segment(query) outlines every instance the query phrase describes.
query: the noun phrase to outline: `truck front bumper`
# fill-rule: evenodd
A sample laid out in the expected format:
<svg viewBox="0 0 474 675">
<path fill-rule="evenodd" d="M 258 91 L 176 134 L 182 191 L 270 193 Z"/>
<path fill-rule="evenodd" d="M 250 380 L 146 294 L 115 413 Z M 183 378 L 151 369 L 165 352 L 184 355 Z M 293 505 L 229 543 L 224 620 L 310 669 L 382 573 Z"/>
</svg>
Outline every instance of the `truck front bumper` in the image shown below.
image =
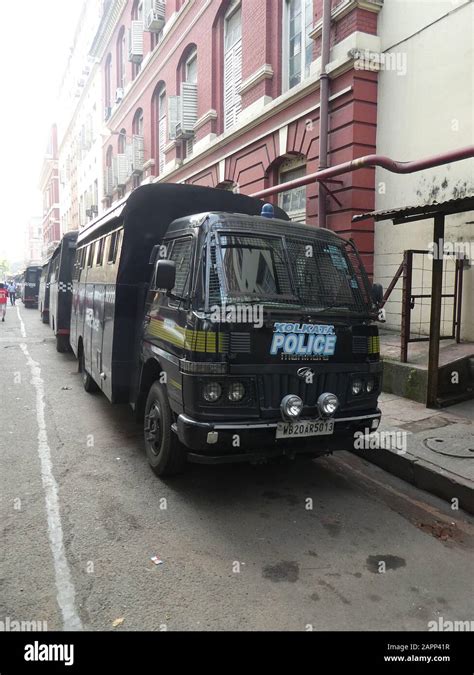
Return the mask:
<svg viewBox="0 0 474 675">
<path fill-rule="evenodd" d="M 293 456 L 297 454 L 323 455 L 339 450 L 351 450 L 354 446 L 354 433 L 359 432 L 372 431 L 377 428 L 381 418 L 381 411 L 377 408 L 364 413 L 334 418 L 334 433 L 330 435 L 320 435 L 289 439 L 276 439 L 277 422 L 225 422 L 213 423 L 197 421 L 184 414 L 180 414 L 174 427 L 180 441 L 189 449 L 188 460 L 199 463 L 213 464 L 262 460 L 283 455 Z"/>
</svg>

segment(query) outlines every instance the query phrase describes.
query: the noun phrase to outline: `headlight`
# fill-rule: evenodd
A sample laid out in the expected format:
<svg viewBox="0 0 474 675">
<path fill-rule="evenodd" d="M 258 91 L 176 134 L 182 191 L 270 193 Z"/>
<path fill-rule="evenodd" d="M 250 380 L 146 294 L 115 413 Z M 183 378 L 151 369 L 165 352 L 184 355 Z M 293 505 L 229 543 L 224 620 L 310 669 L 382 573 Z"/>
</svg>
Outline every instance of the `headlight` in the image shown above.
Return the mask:
<svg viewBox="0 0 474 675">
<path fill-rule="evenodd" d="M 233 402 L 239 402 L 244 398 L 245 394 L 245 389 L 244 385 L 240 382 L 234 382 L 229 385 L 227 395 L 229 400 Z"/>
<path fill-rule="evenodd" d="M 221 385 L 217 382 L 211 382 L 204 385 L 202 391 L 202 395 L 204 399 L 208 402 L 216 402 L 220 397 L 222 393 L 222 389 Z"/>
<path fill-rule="evenodd" d="M 364 385 L 362 380 L 358 378 L 352 381 L 352 394 L 354 395 L 358 395 L 363 391 Z"/>
<path fill-rule="evenodd" d="M 370 393 L 374 390 L 375 386 L 375 382 L 374 378 L 369 378 L 366 383 L 366 389 L 367 393 Z"/>
<path fill-rule="evenodd" d="M 333 416 L 337 410 L 339 406 L 339 401 L 336 395 L 329 393 L 324 393 L 319 396 L 317 403 L 317 406 L 321 416 L 328 417 Z"/>
<path fill-rule="evenodd" d="M 281 402 L 280 407 L 283 417 L 286 417 L 288 419 L 297 419 L 300 415 L 302 411 L 303 407 L 303 402 L 301 398 L 297 395 L 289 394 L 283 398 Z"/>
</svg>

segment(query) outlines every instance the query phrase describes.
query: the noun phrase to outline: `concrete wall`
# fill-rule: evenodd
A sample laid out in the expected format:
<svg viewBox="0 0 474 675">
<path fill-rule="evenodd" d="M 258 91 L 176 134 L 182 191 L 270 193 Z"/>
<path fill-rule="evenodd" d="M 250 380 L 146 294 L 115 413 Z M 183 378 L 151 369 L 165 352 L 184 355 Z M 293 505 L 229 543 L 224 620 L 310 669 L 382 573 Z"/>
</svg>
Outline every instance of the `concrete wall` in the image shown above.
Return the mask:
<svg viewBox="0 0 474 675">
<path fill-rule="evenodd" d="M 390 54 L 397 69 L 379 71 L 377 143 L 377 152 L 399 160 L 413 160 L 473 144 L 473 89 L 474 61 L 472 28 L 474 16 L 474 5 L 464 0 L 455 3 L 441 0 L 386 0 L 379 16 L 379 33 L 383 53 Z M 395 175 L 381 169 L 376 170 L 376 209 L 381 209 L 437 202 L 474 194 L 474 161 L 464 161 L 405 176 Z M 432 240 L 432 220 L 393 226 L 391 220 L 375 224 L 375 279 L 387 286 L 401 261 L 403 249 L 426 249 Z M 468 213 L 449 217 L 446 229 L 446 241 L 461 242 L 474 242 L 474 213 Z M 464 272 L 463 339 L 474 341 L 474 270 Z M 395 292 L 387 305 L 387 326 L 396 329 L 400 327 L 400 292 Z M 421 318 L 426 321 L 428 316 L 425 310 Z"/>
</svg>

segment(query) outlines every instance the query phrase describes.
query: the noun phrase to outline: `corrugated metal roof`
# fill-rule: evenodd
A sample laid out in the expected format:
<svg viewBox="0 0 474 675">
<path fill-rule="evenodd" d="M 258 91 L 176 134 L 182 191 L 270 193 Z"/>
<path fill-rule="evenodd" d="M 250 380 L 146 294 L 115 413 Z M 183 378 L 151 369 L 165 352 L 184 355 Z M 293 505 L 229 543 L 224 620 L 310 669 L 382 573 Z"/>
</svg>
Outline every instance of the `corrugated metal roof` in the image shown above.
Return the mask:
<svg viewBox="0 0 474 675">
<path fill-rule="evenodd" d="M 433 216 L 437 213 L 460 213 L 467 211 L 474 210 L 474 195 L 472 196 L 452 199 L 441 202 L 434 202 L 430 204 L 395 208 L 365 213 L 353 216 L 352 222 L 358 222 L 369 218 L 373 218 L 377 221 L 384 220 L 397 220 L 418 215 L 425 217 Z"/>
</svg>

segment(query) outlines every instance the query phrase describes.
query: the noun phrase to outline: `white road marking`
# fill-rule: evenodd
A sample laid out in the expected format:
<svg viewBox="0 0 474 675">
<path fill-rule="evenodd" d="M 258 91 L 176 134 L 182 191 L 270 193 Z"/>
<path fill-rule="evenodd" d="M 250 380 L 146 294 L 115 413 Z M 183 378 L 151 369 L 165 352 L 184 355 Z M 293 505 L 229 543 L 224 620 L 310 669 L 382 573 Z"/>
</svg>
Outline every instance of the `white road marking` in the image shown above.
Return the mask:
<svg viewBox="0 0 474 675">
<path fill-rule="evenodd" d="M 44 385 L 39 364 L 32 359 L 24 342 L 20 347 L 26 358 L 32 377 L 31 382 L 35 388 L 36 396 L 36 415 L 38 427 L 38 452 L 41 468 L 41 475 L 45 497 L 50 545 L 54 562 L 55 579 L 57 591 L 57 601 L 62 614 L 64 630 L 82 630 L 82 624 L 75 607 L 75 592 L 65 551 L 59 504 L 58 486 L 53 474 L 51 458 L 51 452 L 48 442 L 44 408 Z M 20 323 L 20 330 L 23 338 L 27 337 L 25 327 L 18 306 L 17 312 Z"/>
</svg>

